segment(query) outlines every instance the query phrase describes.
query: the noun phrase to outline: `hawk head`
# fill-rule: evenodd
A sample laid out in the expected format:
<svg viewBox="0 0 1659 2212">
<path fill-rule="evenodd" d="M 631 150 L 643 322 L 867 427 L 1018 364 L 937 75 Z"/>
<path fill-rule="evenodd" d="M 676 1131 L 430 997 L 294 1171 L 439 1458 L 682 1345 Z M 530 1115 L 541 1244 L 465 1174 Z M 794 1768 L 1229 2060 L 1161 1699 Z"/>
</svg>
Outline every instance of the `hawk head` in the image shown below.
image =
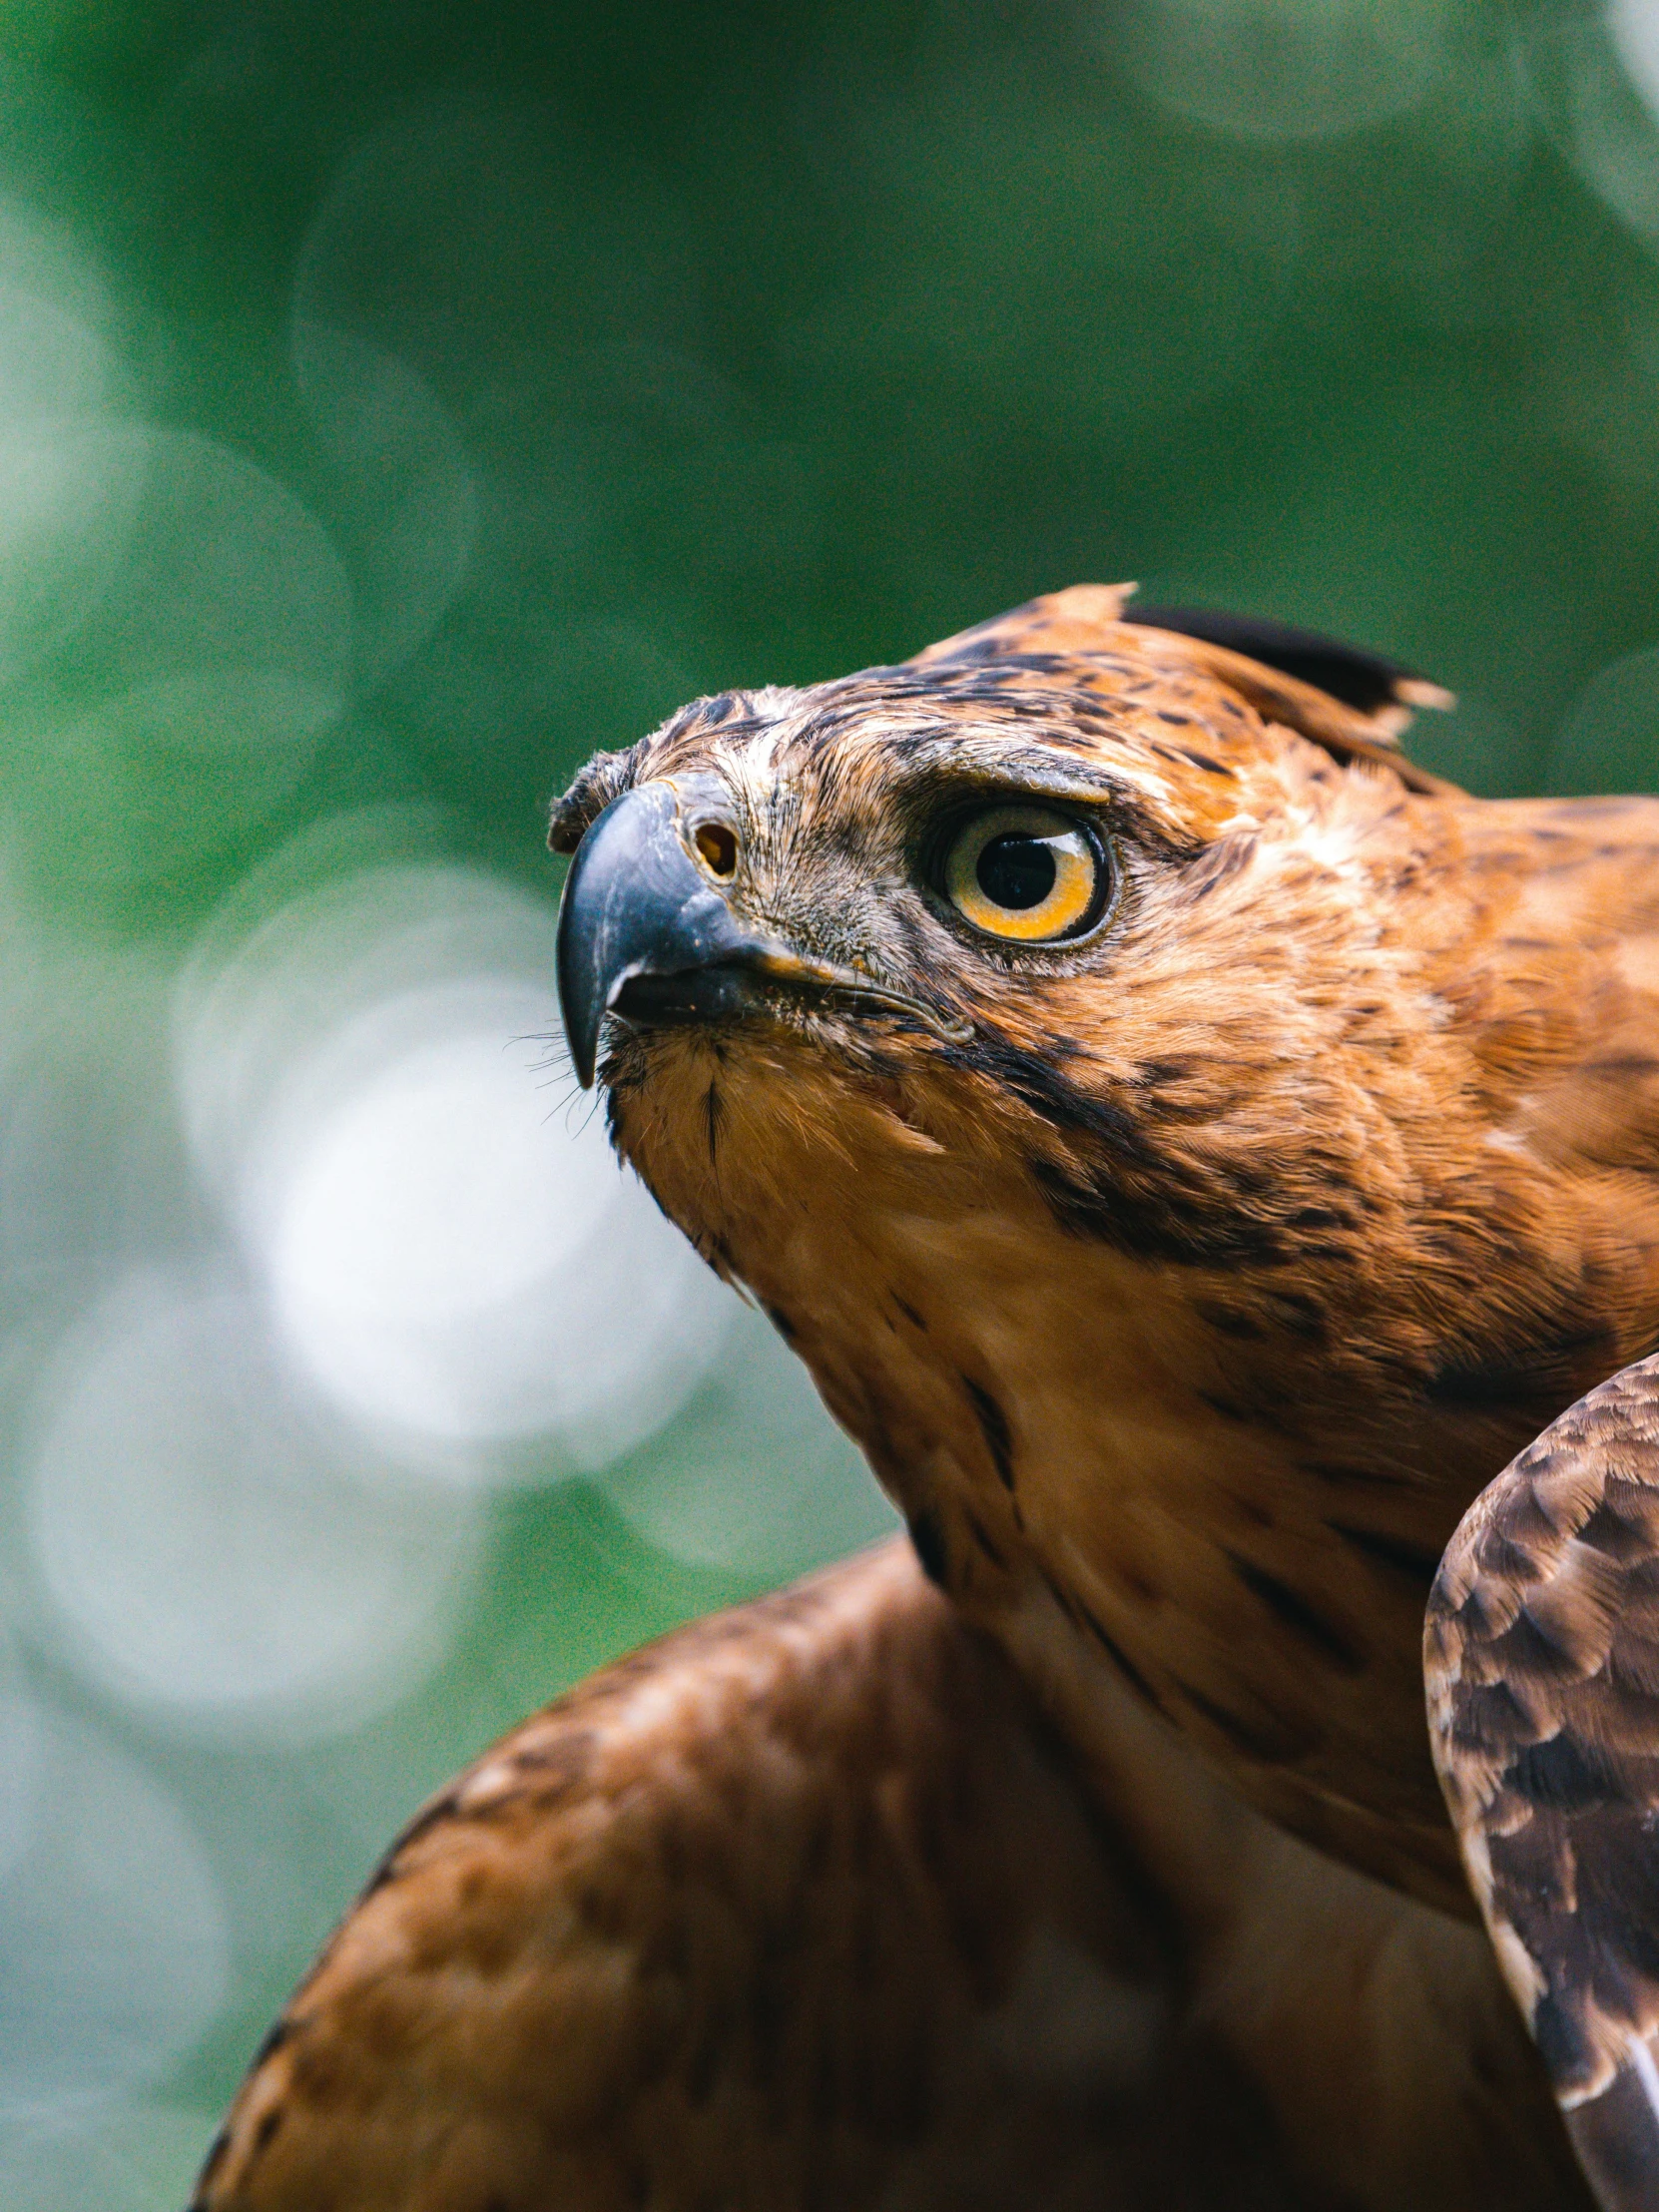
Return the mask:
<svg viewBox="0 0 1659 2212">
<path fill-rule="evenodd" d="M 1444 698 L 1387 664 L 1270 627 L 1125 610 L 1127 591 L 1084 586 L 1033 603 L 898 664 L 804 690 L 764 689 L 697 701 L 629 751 L 597 757 L 554 810 L 552 844 L 574 854 L 560 919 L 560 994 L 578 1076 L 602 1073 L 616 1145 L 711 1264 L 764 1305 L 906 1513 L 925 1564 L 1077 1721 L 1110 1677 L 1197 1735 L 1273 1813 L 1366 1864 L 1442 1896 L 1460 1893 L 1424 1741 L 1417 1651 L 1427 1579 L 1462 1505 L 1577 1381 L 1612 1365 L 1547 1254 L 1551 1203 L 1529 1161 L 1488 1141 L 1555 1033 L 1482 1054 L 1496 1011 L 1489 955 L 1509 911 L 1469 856 L 1483 809 L 1403 762 L 1391 742 L 1409 704 Z"/>
</svg>

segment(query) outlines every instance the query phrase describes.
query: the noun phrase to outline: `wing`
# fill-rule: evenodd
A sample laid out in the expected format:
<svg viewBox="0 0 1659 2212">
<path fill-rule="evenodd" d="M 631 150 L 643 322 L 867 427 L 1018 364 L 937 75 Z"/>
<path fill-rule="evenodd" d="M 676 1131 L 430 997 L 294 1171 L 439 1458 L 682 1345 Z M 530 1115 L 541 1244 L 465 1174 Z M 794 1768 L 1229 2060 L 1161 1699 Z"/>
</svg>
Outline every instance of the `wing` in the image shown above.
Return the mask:
<svg viewBox="0 0 1659 2212">
<path fill-rule="evenodd" d="M 1505 1974 L 1547 2065 L 1581 2159 L 1607 2212 L 1659 2206 L 1659 1356 L 1631 1366 L 1570 1407 L 1476 1499 L 1447 1549 L 1427 1610 L 1425 1665 L 1434 1756 L 1470 1879 Z"/>
<path fill-rule="evenodd" d="M 1212 2204 L 1296 2212 L 1340 2202 L 1360 2212 L 1561 2212 L 1582 2200 L 1536 2060 L 1478 1935 L 1315 1855 L 1247 1811 L 1126 1696 L 1117 1748 L 1083 1778 L 999 1653 L 956 1620 L 900 1541 L 623 1660 L 509 1737 L 417 1817 L 280 2017 L 241 2091 L 201 2181 L 197 2212 L 1188 2212 Z"/>
<path fill-rule="evenodd" d="M 1269 2159 L 1259 2107 L 1213 2054 L 1179 2034 L 1168 1930 L 1146 1891 L 1109 1847 L 1003 1660 L 954 1620 L 901 1542 L 624 1660 L 508 1738 L 414 1820 L 287 2008 L 243 2088 L 200 2184 L 200 2212 L 585 2212 L 737 2206 L 1162 2205 L 1170 2179 L 1203 2193 Z M 1189 2109 L 1215 2115 L 1214 2140 L 1185 2142 Z"/>
</svg>

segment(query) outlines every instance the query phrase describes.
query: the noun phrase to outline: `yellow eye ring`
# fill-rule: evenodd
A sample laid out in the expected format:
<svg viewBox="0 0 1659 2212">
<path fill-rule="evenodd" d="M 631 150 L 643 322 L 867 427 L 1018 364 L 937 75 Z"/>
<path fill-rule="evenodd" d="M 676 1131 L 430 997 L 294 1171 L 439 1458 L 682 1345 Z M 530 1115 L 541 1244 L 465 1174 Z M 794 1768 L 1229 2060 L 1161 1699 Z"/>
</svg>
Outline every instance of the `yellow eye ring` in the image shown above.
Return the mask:
<svg viewBox="0 0 1659 2212">
<path fill-rule="evenodd" d="M 1106 882 L 1106 864 L 1095 836 L 1075 820 L 1045 808 L 1013 804 L 979 813 L 958 828 L 943 856 L 943 889 L 956 909 L 971 925 L 999 939 L 1030 943 L 1047 942 L 1079 933 L 1097 916 Z"/>
</svg>

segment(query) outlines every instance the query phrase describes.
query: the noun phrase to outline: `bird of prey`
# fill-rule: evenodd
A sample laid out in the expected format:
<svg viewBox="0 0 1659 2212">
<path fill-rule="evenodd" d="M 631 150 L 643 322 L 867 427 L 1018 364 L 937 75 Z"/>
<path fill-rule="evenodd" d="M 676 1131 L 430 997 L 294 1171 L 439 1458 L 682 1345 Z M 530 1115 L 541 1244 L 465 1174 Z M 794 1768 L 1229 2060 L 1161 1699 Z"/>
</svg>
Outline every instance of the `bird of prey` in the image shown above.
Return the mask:
<svg viewBox="0 0 1659 2212">
<path fill-rule="evenodd" d="M 844 681 L 706 697 L 580 774 L 552 817 L 567 875 L 557 958 L 576 1072 L 604 1085 L 615 1144 L 712 1267 L 765 1309 L 905 1514 L 910 1535 L 621 1661 L 513 1733 L 416 1816 L 272 2031 L 202 2176 L 202 2212 L 716 2212 L 1431 2208 L 1655 2207 L 1659 2198 L 1659 801 L 1479 802 L 1417 770 L 1396 748 L 1411 708 L 1445 698 L 1388 662 L 1270 624 L 1131 604 L 1128 589 L 1076 587 Z"/>
</svg>

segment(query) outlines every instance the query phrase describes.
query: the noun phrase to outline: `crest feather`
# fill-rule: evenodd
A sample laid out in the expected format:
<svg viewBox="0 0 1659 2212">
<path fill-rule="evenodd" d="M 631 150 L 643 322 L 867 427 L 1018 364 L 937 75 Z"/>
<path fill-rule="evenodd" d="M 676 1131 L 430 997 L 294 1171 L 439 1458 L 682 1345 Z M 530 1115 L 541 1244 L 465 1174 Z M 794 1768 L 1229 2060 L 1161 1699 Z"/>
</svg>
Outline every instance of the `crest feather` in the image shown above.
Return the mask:
<svg viewBox="0 0 1659 2212">
<path fill-rule="evenodd" d="M 912 659 L 915 667 L 1010 660 L 1030 656 L 1071 657 L 1146 646 L 1147 633 L 1169 639 L 1184 662 L 1215 676 L 1268 722 L 1290 728 L 1346 763 L 1361 760 L 1388 768 L 1409 790 L 1449 794 L 1457 789 L 1411 763 L 1398 749 L 1397 738 L 1418 708 L 1450 709 L 1454 696 L 1397 663 L 1308 631 L 1262 619 L 1199 609 L 1149 607 L 1129 612 L 1135 584 L 1079 585 L 1032 600 L 926 648 Z M 1132 641 L 1123 637 L 1125 627 L 1142 634 Z"/>
</svg>

